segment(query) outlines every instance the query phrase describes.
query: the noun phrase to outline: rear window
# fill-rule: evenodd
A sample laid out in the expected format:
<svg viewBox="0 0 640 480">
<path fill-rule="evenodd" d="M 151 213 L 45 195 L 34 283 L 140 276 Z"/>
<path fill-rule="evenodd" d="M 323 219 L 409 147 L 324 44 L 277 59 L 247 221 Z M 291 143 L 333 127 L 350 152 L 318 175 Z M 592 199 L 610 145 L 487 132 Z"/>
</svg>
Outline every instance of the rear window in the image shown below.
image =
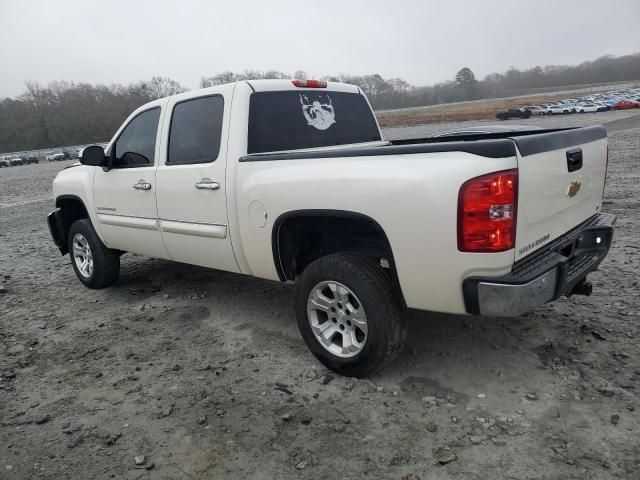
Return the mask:
<svg viewBox="0 0 640 480">
<path fill-rule="evenodd" d="M 375 141 L 382 140 L 374 117 L 363 95 L 343 92 L 326 92 L 314 90 L 258 92 L 252 94 L 250 100 L 248 138 L 248 153 L 257 153 L 323 147 Z"/>
</svg>

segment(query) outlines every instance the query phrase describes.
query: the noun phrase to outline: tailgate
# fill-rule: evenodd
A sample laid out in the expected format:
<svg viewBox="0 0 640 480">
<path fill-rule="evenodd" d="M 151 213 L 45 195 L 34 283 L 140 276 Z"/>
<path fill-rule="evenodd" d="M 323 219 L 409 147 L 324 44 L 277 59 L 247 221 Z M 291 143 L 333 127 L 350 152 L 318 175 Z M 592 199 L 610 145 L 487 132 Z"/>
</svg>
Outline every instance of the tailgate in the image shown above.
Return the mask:
<svg viewBox="0 0 640 480">
<path fill-rule="evenodd" d="M 575 227 L 600 211 L 607 160 L 607 144 L 606 131 L 603 127 L 597 126 L 516 137 L 512 137 L 518 148 L 518 197 L 515 260 L 522 258 Z"/>
</svg>

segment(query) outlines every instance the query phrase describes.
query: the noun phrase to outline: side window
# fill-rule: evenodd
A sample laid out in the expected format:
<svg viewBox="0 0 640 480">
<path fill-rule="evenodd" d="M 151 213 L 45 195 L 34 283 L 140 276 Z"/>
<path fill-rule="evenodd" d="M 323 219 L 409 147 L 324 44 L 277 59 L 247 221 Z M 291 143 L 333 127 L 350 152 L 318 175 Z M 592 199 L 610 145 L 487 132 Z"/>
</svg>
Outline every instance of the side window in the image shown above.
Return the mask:
<svg viewBox="0 0 640 480">
<path fill-rule="evenodd" d="M 154 165 L 156 139 L 160 112 L 160 108 L 155 108 L 146 111 L 138 115 L 127 125 L 118 138 L 114 147 L 114 153 L 113 168 L 125 168 L 149 166 Z"/>
<path fill-rule="evenodd" d="M 174 107 L 170 128 L 167 165 L 209 163 L 217 159 L 220 147 L 224 106 L 224 99 L 220 94 L 181 102 Z"/>
</svg>

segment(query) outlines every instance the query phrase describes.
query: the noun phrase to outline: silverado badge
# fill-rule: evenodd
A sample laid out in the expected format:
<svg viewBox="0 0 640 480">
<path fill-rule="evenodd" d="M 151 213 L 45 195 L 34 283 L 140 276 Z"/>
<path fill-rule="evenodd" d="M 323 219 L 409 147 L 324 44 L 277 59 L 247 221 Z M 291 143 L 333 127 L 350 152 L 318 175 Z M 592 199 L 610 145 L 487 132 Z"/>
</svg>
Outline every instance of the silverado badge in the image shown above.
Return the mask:
<svg viewBox="0 0 640 480">
<path fill-rule="evenodd" d="M 581 182 L 579 181 L 572 181 L 570 185 L 569 186 L 567 195 L 571 198 L 575 196 L 579 191 L 581 188 Z"/>
</svg>

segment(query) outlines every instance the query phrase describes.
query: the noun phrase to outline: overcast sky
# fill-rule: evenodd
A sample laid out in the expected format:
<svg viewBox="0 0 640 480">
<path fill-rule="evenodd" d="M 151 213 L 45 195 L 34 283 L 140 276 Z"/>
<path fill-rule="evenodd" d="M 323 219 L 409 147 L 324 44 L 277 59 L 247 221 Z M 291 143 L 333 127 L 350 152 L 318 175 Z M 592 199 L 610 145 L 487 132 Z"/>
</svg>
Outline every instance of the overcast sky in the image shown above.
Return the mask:
<svg viewBox="0 0 640 480">
<path fill-rule="evenodd" d="M 27 79 L 45 83 L 55 80 L 110 84 L 136 82 L 157 75 L 173 77 L 188 88 L 197 88 L 201 76 L 210 76 L 226 70 L 273 69 L 291 73 L 300 68 L 315 76 L 344 73 L 359 74 L 378 73 L 385 77 L 400 77 L 417 86 L 452 79 L 459 68 L 469 66 L 479 78 L 494 71 L 505 71 L 511 65 L 522 68 L 551 64 L 574 64 L 607 54 L 620 55 L 640 51 L 640 0 L 542 0 L 528 1 L 502 0 L 318 0 L 314 1 L 186 0 L 0 0 L 0 97 L 22 94 Z"/>
</svg>

